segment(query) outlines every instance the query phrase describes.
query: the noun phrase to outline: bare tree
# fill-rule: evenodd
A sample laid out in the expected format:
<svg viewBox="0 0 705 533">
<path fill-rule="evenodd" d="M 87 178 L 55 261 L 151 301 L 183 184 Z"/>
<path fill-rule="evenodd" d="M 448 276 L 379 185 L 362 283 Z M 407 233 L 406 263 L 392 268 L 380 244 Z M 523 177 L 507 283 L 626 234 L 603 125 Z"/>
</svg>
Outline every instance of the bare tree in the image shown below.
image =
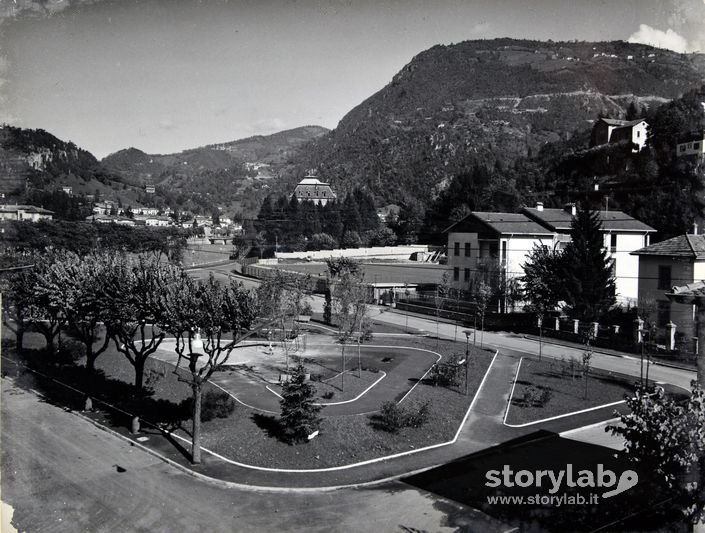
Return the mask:
<svg viewBox="0 0 705 533">
<path fill-rule="evenodd" d="M 181 271 L 181 275 L 163 289 L 163 312 L 159 326 L 176 338 L 175 351 L 179 357 L 175 371 L 179 380 L 188 384 L 192 390 L 193 400 L 192 427 L 192 461 L 195 465 L 201 462 L 201 416 L 202 388 L 212 374 L 226 363 L 231 352 L 244 337 L 243 331 L 250 327 L 255 315 L 255 297 L 234 281 L 224 288 L 211 275 L 207 281 L 194 281 Z M 196 342 L 197 336 L 202 335 L 202 347 Z M 188 373 L 180 372 L 183 363 Z"/>
</svg>

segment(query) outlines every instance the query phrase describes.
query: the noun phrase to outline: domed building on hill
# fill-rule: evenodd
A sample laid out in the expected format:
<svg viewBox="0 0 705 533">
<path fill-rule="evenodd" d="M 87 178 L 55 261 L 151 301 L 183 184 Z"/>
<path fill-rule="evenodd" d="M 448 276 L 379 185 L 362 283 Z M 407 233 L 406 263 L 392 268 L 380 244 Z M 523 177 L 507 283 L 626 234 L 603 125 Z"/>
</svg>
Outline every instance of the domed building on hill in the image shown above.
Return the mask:
<svg viewBox="0 0 705 533">
<path fill-rule="evenodd" d="M 295 187 L 294 195 L 299 202 L 304 201 L 311 201 L 319 203 L 321 206 L 325 206 L 328 202 L 332 202 L 336 200 L 336 195 L 328 183 L 321 182 L 318 178 L 309 174 Z"/>
</svg>

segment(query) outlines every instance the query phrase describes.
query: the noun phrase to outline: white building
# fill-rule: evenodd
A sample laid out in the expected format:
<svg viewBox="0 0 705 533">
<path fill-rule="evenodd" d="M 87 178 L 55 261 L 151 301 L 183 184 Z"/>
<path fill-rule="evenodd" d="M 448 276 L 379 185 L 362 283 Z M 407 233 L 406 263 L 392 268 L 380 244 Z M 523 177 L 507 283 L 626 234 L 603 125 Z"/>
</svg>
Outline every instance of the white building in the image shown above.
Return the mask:
<svg viewBox="0 0 705 533">
<path fill-rule="evenodd" d="M 53 220 L 53 212 L 40 207 L 28 205 L 0 205 L 0 220 L 28 221 L 32 222 L 36 222 L 40 220 Z"/>
<path fill-rule="evenodd" d="M 649 245 L 650 237 L 656 230 L 620 211 L 599 211 L 599 216 L 602 226 L 604 245 L 612 262 L 616 281 L 616 291 L 617 301 L 623 305 L 636 305 L 638 296 L 639 286 L 637 274 L 639 266 L 638 258 L 630 253 Z M 556 242 L 561 246 L 570 241 L 570 226 L 576 212 L 574 203 L 563 209 L 547 209 L 540 203 L 534 208 L 525 208 L 521 211 L 532 219 L 554 233 Z"/>
<path fill-rule="evenodd" d="M 677 145 L 676 152 L 677 157 L 694 156 L 702 158 L 705 157 L 705 132 L 696 132 L 698 133 L 693 133 L 681 139 Z"/>
<path fill-rule="evenodd" d="M 629 141 L 636 146 L 632 152 L 639 152 L 645 147 L 648 134 L 648 123 L 643 119 L 639 119 L 630 121 L 606 118 L 600 118 L 595 123 L 592 130 L 591 145 L 595 146 L 623 141 Z"/>
<path fill-rule="evenodd" d="M 523 266 L 535 245 L 553 246 L 555 236 L 553 232 L 522 213 L 507 213 L 473 212 L 444 230 L 448 237 L 448 265 L 452 272 L 450 286 L 456 289 L 471 290 L 474 284 L 481 280 L 491 285 L 518 278 L 524 275 Z"/>
<path fill-rule="evenodd" d="M 304 178 L 295 188 L 294 195 L 299 202 L 304 201 L 311 201 L 319 203 L 321 206 L 325 206 L 329 202 L 335 201 L 336 195 L 328 183 L 325 183 L 314 177 L 309 175 Z"/>
</svg>

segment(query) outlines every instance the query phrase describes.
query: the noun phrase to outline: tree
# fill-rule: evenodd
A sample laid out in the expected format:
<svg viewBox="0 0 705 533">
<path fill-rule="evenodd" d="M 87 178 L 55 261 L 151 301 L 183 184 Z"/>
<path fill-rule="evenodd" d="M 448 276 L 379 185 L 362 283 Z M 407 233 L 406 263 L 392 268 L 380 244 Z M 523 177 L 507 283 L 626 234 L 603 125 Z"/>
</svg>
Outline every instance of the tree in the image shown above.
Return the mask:
<svg viewBox="0 0 705 533">
<path fill-rule="evenodd" d="M 336 240 L 330 235 L 326 233 L 314 233 L 308 242 L 306 246 L 306 251 L 330 250 L 337 248 L 338 244 Z"/>
<path fill-rule="evenodd" d="M 612 269 L 604 244 L 599 214 L 580 207 L 571 224 L 571 242 L 567 245 L 562 258 L 563 269 L 560 278 L 563 287 L 565 299 L 572 316 L 581 320 L 589 322 L 596 321 L 615 304 L 615 280 Z"/>
<path fill-rule="evenodd" d="M 436 347 L 438 347 L 439 339 L 439 330 L 440 312 L 443 307 L 444 302 L 449 293 L 449 284 L 448 271 L 444 272 L 440 283 L 436 285 L 434 300 L 434 304 L 436 312 Z"/>
<path fill-rule="evenodd" d="M 321 419 L 318 415 L 322 407 L 314 404 L 315 388 L 312 384 L 306 381 L 306 369 L 300 362 L 288 381 L 283 385 L 282 396 L 280 401 L 281 411 L 280 422 L 287 440 L 291 443 L 306 442 L 311 434 L 320 428 Z"/>
<path fill-rule="evenodd" d="M 363 323 L 366 319 L 367 305 L 367 289 L 363 282 L 364 273 L 359 262 L 348 258 L 340 258 L 327 260 L 329 273 L 335 282 L 332 292 L 332 310 L 335 315 L 338 326 L 339 338 L 341 342 L 341 356 L 342 368 L 341 377 L 342 387 L 344 390 L 345 358 L 345 350 L 346 344 L 358 330 L 358 349 Z"/>
<path fill-rule="evenodd" d="M 96 359 L 108 348 L 110 336 L 103 326 L 107 313 L 105 298 L 105 282 L 118 263 L 112 254 L 92 254 L 81 256 L 71 252 L 60 252 L 55 255 L 53 264 L 37 275 L 36 282 L 37 297 L 43 299 L 47 304 L 60 309 L 69 326 L 68 333 L 85 345 L 87 386 L 90 387 L 95 368 Z M 100 333 L 105 332 L 102 341 Z M 95 348 L 96 341 L 100 341 L 99 345 Z"/>
<path fill-rule="evenodd" d="M 351 230 L 346 230 L 343 235 L 341 243 L 342 248 L 360 248 L 362 245 L 362 240 L 358 232 Z"/>
<path fill-rule="evenodd" d="M 491 287 L 483 280 L 481 280 L 478 285 L 475 291 L 475 300 L 481 316 L 481 347 L 483 347 L 484 339 L 484 323 L 485 315 L 492 293 Z"/>
<path fill-rule="evenodd" d="M 164 332 L 156 329 L 155 325 L 161 316 L 163 302 L 160 296 L 162 288 L 174 282 L 181 274 L 181 269 L 170 264 L 160 263 L 158 256 L 154 255 L 134 258 L 122 255 L 114 269 L 108 273 L 105 290 L 106 298 L 106 323 L 117 350 L 126 357 L 135 370 L 135 392 L 140 395 L 143 391 L 144 368 L 147 360 L 158 348 L 165 336 Z"/>
<path fill-rule="evenodd" d="M 159 325 L 165 331 L 173 335 L 176 341 L 175 349 L 178 359 L 175 371 L 179 380 L 190 385 L 193 397 L 192 430 L 192 462 L 198 464 L 201 460 L 201 409 L 203 384 L 226 363 L 231 352 L 244 337 L 243 331 L 250 327 L 255 315 L 254 297 L 240 285 L 231 280 L 230 285 L 223 287 L 211 276 L 205 281 L 194 281 L 182 270 L 178 277 L 162 289 L 162 305 L 164 306 Z M 187 373 L 180 371 L 185 360 Z"/>
<path fill-rule="evenodd" d="M 548 311 L 554 309 L 562 298 L 559 276 L 562 271 L 562 252 L 554 248 L 550 248 L 545 245 L 535 245 L 523 266 L 524 274 L 522 278 L 524 298 L 529 302 L 530 308 L 541 317 Z"/>
<path fill-rule="evenodd" d="M 289 355 L 286 330 L 288 325 L 290 331 L 294 331 L 295 321 L 301 313 L 307 298 L 311 291 L 311 279 L 309 275 L 303 277 L 296 275 L 287 274 L 279 270 L 275 270 L 274 275 L 264 280 L 257 289 L 257 303 L 258 315 L 280 322 L 282 330 L 282 339 L 286 360 L 286 370 L 289 371 Z"/>
<path fill-rule="evenodd" d="M 691 395 L 686 404 L 681 405 L 666 396 L 663 387 L 657 387 L 655 393 L 649 394 L 645 388 L 638 388 L 634 396 L 625 399 L 630 412 L 620 415 L 620 425 L 607 426 L 606 430 L 625 439 L 625 454 L 630 461 L 643 466 L 641 471 L 649 477 L 648 482 L 672 495 L 692 524 L 705 522 L 705 404 L 705 391 L 693 380 Z"/>
<path fill-rule="evenodd" d="M 12 280 L 12 292 L 15 299 L 22 300 L 24 319 L 31 323 L 33 328 L 41 333 L 45 338 L 47 355 L 52 357 L 55 352 L 54 339 L 58 337 L 65 322 L 65 315 L 60 305 L 45 293 L 37 290 L 37 281 L 46 271 L 54 261 L 54 254 L 34 254 L 34 266 L 30 269 L 20 270 Z"/>
</svg>

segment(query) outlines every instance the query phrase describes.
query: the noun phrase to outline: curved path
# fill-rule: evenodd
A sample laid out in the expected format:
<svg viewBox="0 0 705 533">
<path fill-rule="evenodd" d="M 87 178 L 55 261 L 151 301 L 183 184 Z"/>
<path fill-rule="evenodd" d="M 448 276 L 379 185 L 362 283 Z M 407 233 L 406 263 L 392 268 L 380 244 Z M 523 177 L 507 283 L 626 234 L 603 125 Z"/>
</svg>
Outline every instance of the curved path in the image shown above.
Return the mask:
<svg viewBox="0 0 705 533">
<path fill-rule="evenodd" d="M 359 415 L 377 411 L 385 401 L 400 401 L 441 357 L 439 353 L 411 346 L 364 344 L 361 348 L 363 367 L 374 367 L 385 372 L 386 376 L 356 400 L 344 403 L 331 402 L 320 414 L 323 416 Z M 258 367 L 258 362 L 267 359 L 266 348 L 260 345 L 250 345 L 235 350 L 228 361 L 229 369 L 214 373 L 210 381 L 230 394 L 240 403 L 248 407 L 269 413 L 279 413 L 279 397 L 266 387 L 274 384 L 261 377 L 257 371 L 248 371 L 234 366 L 247 363 Z M 340 346 L 329 336 L 309 336 L 304 356 L 331 368 L 338 365 Z M 178 358 L 166 340 L 163 344 L 155 354 L 156 358 L 175 365 Z M 350 345 L 351 358 L 356 365 L 357 345 Z M 353 375 L 350 380 L 356 379 Z"/>
</svg>

